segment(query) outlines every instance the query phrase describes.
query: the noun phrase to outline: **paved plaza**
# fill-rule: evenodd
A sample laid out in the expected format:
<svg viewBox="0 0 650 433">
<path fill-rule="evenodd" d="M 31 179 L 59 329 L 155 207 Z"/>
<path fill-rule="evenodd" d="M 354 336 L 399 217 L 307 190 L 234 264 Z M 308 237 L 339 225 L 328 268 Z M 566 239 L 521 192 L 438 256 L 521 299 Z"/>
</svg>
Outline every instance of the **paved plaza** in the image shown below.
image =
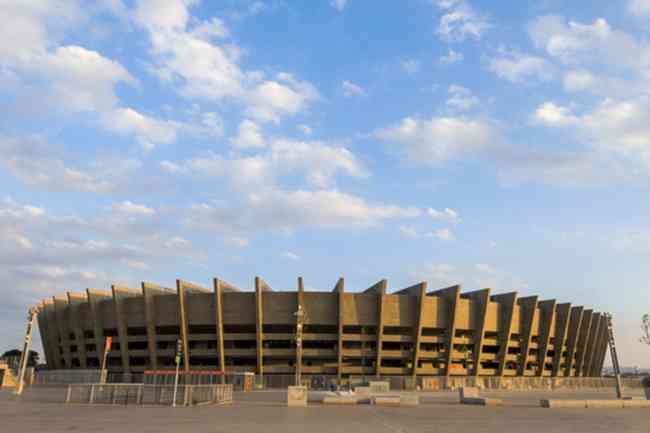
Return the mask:
<svg viewBox="0 0 650 433">
<path fill-rule="evenodd" d="M 65 392 L 63 388 L 32 388 L 19 400 L 8 391 L 0 391 L 0 418 L 3 430 L 25 433 L 60 432 L 76 432 L 225 433 L 289 433 L 293 432 L 320 433 L 350 432 L 355 433 L 408 433 L 412 432 L 441 433 L 500 433 L 511 432 L 542 433 L 579 432 L 590 433 L 648 433 L 650 429 L 650 409 L 545 409 L 538 407 L 541 398 L 561 398 L 590 399 L 613 398 L 614 391 L 542 392 L 485 392 L 484 396 L 502 398 L 505 406 L 495 408 L 458 405 L 456 392 L 419 393 L 421 404 L 416 408 L 380 407 L 367 405 L 353 406 L 327 406 L 312 404 L 305 408 L 287 408 L 285 402 L 285 393 L 278 391 L 263 391 L 235 394 L 232 406 L 205 406 L 189 408 L 65 405 L 61 403 Z M 630 390 L 627 395 L 641 397 L 641 390 Z"/>
</svg>

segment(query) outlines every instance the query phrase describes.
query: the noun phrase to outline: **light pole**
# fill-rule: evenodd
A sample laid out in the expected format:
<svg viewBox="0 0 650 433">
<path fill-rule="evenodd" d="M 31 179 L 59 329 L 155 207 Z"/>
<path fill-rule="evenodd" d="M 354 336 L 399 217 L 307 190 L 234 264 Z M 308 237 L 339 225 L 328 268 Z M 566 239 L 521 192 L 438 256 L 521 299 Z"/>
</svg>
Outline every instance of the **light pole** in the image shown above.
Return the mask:
<svg viewBox="0 0 650 433">
<path fill-rule="evenodd" d="M 16 395 L 21 395 L 23 391 L 24 387 L 24 378 L 27 365 L 29 357 L 29 351 L 31 346 L 32 336 L 33 323 L 36 316 L 38 312 L 38 308 L 30 308 L 28 315 L 28 321 L 26 333 L 24 342 L 23 351 L 21 357 L 18 381 L 18 386 L 15 392 Z"/>
<path fill-rule="evenodd" d="M 298 304 L 298 310 L 294 314 L 296 317 L 296 366 L 295 373 L 296 371 L 295 384 L 297 386 L 301 386 L 301 378 L 302 356 L 303 323 L 305 318 L 305 314 L 301 304 Z"/>
</svg>

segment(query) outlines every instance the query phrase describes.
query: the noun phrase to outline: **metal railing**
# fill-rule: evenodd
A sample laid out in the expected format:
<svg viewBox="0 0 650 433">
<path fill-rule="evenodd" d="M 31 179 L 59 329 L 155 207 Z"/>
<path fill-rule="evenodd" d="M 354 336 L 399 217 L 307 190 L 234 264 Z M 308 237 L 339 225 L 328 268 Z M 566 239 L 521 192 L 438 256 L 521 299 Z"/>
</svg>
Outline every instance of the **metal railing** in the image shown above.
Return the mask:
<svg viewBox="0 0 650 433">
<path fill-rule="evenodd" d="M 172 405 L 173 401 L 174 389 L 173 385 L 116 384 L 70 384 L 67 389 L 65 403 L 105 404 L 114 405 Z M 179 385 L 176 397 L 176 405 L 183 406 L 189 406 L 205 404 L 231 404 L 233 394 L 232 385 L 220 385 Z"/>
</svg>

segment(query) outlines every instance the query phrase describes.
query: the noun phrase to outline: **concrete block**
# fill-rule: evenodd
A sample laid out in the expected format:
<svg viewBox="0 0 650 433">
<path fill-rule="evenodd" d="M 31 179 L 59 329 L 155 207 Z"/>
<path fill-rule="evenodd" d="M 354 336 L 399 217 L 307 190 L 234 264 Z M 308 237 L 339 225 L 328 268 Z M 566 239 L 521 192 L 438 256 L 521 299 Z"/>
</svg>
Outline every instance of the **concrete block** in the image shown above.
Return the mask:
<svg viewBox="0 0 650 433">
<path fill-rule="evenodd" d="M 358 402 L 358 398 L 354 396 L 336 396 L 328 395 L 323 398 L 323 404 L 332 405 L 356 405 Z"/>
<path fill-rule="evenodd" d="M 540 401 L 541 407 L 548 408 L 586 408 L 586 400 L 556 400 L 544 399 Z"/>
<path fill-rule="evenodd" d="M 374 394 L 375 393 L 386 393 L 390 392 L 390 383 L 386 381 L 370 381 L 369 384 L 370 392 Z"/>
<path fill-rule="evenodd" d="M 503 405 L 503 401 L 501 399 L 489 398 L 481 398 L 479 397 L 475 398 L 469 397 L 461 400 L 461 404 L 471 405 L 492 406 L 499 406 Z"/>
<path fill-rule="evenodd" d="M 419 405 L 419 396 L 414 394 L 402 394 L 400 397 L 400 405 L 403 406 L 410 407 L 414 407 Z"/>
<path fill-rule="evenodd" d="M 640 400 L 636 399 L 638 400 L 624 400 L 623 403 L 623 407 L 626 408 L 650 408 L 650 400 Z"/>
<path fill-rule="evenodd" d="M 478 398 L 480 397 L 479 392 L 479 388 L 475 387 L 460 387 L 459 392 L 459 396 L 461 400 L 465 399 L 466 398 Z"/>
<path fill-rule="evenodd" d="M 289 407 L 307 406 L 308 395 L 308 391 L 307 387 L 303 386 L 289 386 L 287 394 L 287 403 Z"/>
<path fill-rule="evenodd" d="M 372 398 L 372 402 L 374 405 L 381 406 L 400 406 L 401 404 L 401 397 L 399 396 L 376 396 Z"/>
<path fill-rule="evenodd" d="M 369 396 L 371 393 L 370 387 L 366 386 L 357 386 L 359 387 L 355 387 L 355 393 L 360 396 Z"/>
<path fill-rule="evenodd" d="M 624 400 L 586 400 L 586 408 L 623 408 Z"/>
</svg>

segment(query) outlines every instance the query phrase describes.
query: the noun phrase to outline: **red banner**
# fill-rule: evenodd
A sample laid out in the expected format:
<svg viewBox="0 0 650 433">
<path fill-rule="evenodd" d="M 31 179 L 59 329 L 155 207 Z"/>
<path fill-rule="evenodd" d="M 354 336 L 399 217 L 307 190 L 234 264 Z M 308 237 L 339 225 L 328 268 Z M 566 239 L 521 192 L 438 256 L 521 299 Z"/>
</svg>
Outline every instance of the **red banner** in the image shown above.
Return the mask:
<svg viewBox="0 0 650 433">
<path fill-rule="evenodd" d="M 105 351 L 105 352 L 109 352 L 111 350 L 112 342 L 112 336 L 110 336 L 106 338 Z"/>
</svg>

